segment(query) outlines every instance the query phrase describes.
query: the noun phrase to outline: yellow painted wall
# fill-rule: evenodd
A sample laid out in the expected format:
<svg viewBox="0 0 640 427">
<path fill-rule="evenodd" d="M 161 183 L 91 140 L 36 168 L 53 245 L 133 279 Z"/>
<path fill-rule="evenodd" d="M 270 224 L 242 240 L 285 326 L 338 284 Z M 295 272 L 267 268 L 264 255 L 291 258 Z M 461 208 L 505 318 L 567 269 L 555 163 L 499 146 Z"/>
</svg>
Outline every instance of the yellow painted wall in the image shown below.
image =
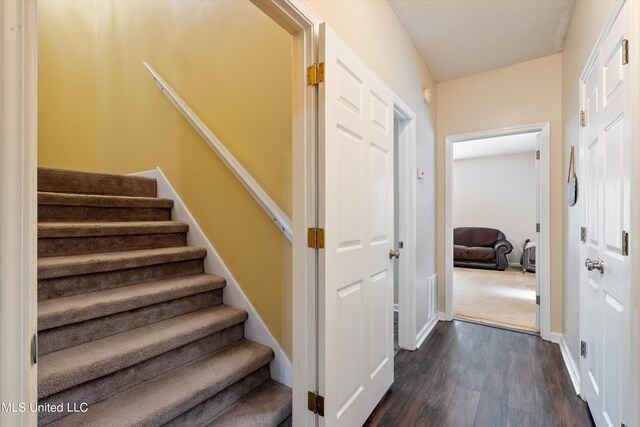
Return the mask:
<svg viewBox="0 0 640 427">
<path fill-rule="evenodd" d="M 95 44 L 86 44 L 86 49 L 95 51 L 95 94 L 87 94 L 86 103 L 93 95 L 95 104 L 93 115 L 95 124 L 95 164 L 68 164 L 54 156 L 45 164 L 118 173 L 128 173 L 161 167 L 270 329 L 287 353 L 291 355 L 291 245 L 249 194 L 158 89 L 141 62 L 148 61 L 172 86 L 286 213 L 291 217 L 292 73 L 292 37 L 248 1 L 135 0 L 129 1 L 98 0 L 92 2 L 96 9 Z M 75 51 L 53 56 L 47 50 L 60 49 L 56 32 L 62 27 L 71 33 L 70 23 L 50 11 L 57 6 L 43 4 L 51 2 L 68 11 L 86 7 L 80 0 L 62 4 L 52 0 L 42 0 L 40 8 L 41 39 L 40 67 L 54 68 L 69 60 L 77 60 Z M 59 133 L 41 141 L 40 152 L 58 152 L 72 149 L 69 140 Z M 41 94 L 40 117 L 55 109 L 56 101 Z M 85 116 L 85 111 L 74 116 L 60 118 L 64 127 Z M 89 36 L 78 31 L 77 38 Z"/>
<path fill-rule="evenodd" d="M 440 276 L 444 278 L 444 217 L 445 211 L 444 190 L 445 136 L 550 121 L 550 170 L 551 192 L 550 196 L 551 236 L 550 268 L 551 272 L 551 332 L 562 332 L 563 285 L 562 264 L 563 245 L 562 232 L 563 193 L 562 126 L 562 53 L 541 58 L 437 84 L 437 175 L 438 191 L 437 200 L 438 248 L 437 263 Z M 440 280 L 439 304 L 440 310 L 444 310 L 444 280 Z"/>
<path fill-rule="evenodd" d="M 87 1 L 67 0 L 38 0 L 39 29 L 38 42 L 38 122 L 39 164 L 43 166 L 51 166 L 94 171 L 96 167 L 96 73 L 96 0 Z"/>
</svg>

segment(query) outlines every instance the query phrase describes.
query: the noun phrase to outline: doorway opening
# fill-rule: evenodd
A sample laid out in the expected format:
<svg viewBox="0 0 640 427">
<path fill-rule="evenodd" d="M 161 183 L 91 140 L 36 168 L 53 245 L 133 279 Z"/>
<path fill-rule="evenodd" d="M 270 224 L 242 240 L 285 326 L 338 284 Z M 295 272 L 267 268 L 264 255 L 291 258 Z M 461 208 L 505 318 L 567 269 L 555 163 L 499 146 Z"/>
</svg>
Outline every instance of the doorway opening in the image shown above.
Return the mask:
<svg viewBox="0 0 640 427">
<path fill-rule="evenodd" d="M 545 123 L 446 137 L 446 219 L 446 242 L 445 299 L 447 320 L 453 318 L 539 334 L 548 340 L 550 315 L 549 288 L 549 125 Z"/>
<path fill-rule="evenodd" d="M 536 248 L 538 239 L 536 226 L 539 222 L 538 160 L 540 132 L 524 133 L 464 141 L 453 144 L 453 191 L 452 204 L 454 235 L 453 309 L 455 318 L 531 332 L 538 332 L 536 296 Z"/>
<path fill-rule="evenodd" d="M 396 97 L 394 101 L 394 115 L 393 119 L 394 145 L 394 247 L 398 254 L 394 264 L 393 296 L 394 300 L 394 354 L 401 349 L 414 350 L 416 346 L 416 331 L 415 322 L 417 304 L 415 300 L 416 274 L 416 198 L 416 142 L 415 115 L 412 110 Z"/>
</svg>

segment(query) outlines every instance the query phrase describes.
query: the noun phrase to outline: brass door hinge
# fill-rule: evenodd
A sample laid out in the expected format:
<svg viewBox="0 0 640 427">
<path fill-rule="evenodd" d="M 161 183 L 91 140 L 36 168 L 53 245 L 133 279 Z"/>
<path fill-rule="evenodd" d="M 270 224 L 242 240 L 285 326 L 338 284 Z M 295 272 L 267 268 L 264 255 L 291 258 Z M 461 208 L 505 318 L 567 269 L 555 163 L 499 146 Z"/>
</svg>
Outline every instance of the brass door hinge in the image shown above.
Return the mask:
<svg viewBox="0 0 640 427">
<path fill-rule="evenodd" d="M 32 364 L 37 364 L 38 362 L 38 345 L 37 334 L 34 334 L 32 338 L 31 345 L 31 360 Z"/>
<path fill-rule="evenodd" d="M 541 152 L 542 151 L 538 150 L 536 152 L 536 160 L 540 160 L 541 156 Z"/>
<path fill-rule="evenodd" d="M 585 111 L 580 111 L 580 126 L 582 127 L 586 126 L 586 115 Z"/>
<path fill-rule="evenodd" d="M 587 239 L 587 228 L 585 227 L 581 227 L 581 242 L 586 243 Z"/>
<path fill-rule="evenodd" d="M 308 228 L 308 247 L 316 249 L 324 249 L 324 228 Z"/>
<path fill-rule="evenodd" d="M 627 39 L 622 40 L 622 65 L 625 65 L 629 63 L 629 43 Z"/>
<path fill-rule="evenodd" d="M 539 233 L 541 229 L 541 227 L 540 223 L 536 223 L 536 232 L 538 232 Z"/>
<path fill-rule="evenodd" d="M 628 256 L 629 254 L 629 234 L 628 232 L 623 230 L 622 233 L 622 255 L 624 256 Z"/>
<path fill-rule="evenodd" d="M 307 68 L 307 82 L 308 86 L 313 86 L 318 84 L 324 82 L 324 63 L 317 63 L 312 65 Z"/>
<path fill-rule="evenodd" d="M 324 397 L 314 392 L 308 391 L 308 408 L 311 412 L 320 416 L 324 417 Z"/>
<path fill-rule="evenodd" d="M 586 353 L 587 349 L 586 347 L 587 345 L 585 341 L 581 341 L 580 352 L 581 357 L 586 357 Z"/>
</svg>

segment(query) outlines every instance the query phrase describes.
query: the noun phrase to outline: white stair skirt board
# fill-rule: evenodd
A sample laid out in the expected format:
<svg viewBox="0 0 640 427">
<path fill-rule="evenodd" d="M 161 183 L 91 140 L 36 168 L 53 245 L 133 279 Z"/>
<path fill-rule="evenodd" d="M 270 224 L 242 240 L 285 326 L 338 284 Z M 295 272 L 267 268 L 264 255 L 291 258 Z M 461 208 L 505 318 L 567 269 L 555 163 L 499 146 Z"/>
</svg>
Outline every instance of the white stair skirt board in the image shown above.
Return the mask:
<svg viewBox="0 0 640 427">
<path fill-rule="evenodd" d="M 245 323 L 245 338 L 272 348 L 275 356 L 270 365 L 271 375 L 274 380 L 292 388 L 293 380 L 291 362 L 254 307 L 235 279 L 186 206 L 159 167 L 154 170 L 130 174 L 136 176 L 141 176 L 156 179 L 157 185 L 158 197 L 172 199 L 174 203 L 172 218 L 176 221 L 186 222 L 189 226 L 187 237 L 188 245 L 202 247 L 207 250 L 207 255 L 204 261 L 205 272 L 215 274 L 225 278 L 226 285 L 223 291 L 223 299 L 226 303 L 246 310 L 248 314 L 248 319 Z"/>
<path fill-rule="evenodd" d="M 574 359 L 571 354 L 567 343 L 563 335 L 559 333 L 552 332 L 550 337 L 552 342 L 559 344 L 564 362 L 567 369 L 577 395 L 580 395 L 580 375 L 579 366 L 577 366 Z"/>
</svg>

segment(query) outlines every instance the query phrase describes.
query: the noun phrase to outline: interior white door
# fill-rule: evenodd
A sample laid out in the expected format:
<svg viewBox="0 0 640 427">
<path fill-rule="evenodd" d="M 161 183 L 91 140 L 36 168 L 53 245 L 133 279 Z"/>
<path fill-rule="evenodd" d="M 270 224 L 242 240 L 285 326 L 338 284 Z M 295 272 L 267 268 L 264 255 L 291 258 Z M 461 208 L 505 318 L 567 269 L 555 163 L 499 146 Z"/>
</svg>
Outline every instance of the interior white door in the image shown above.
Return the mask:
<svg viewBox="0 0 640 427">
<path fill-rule="evenodd" d="M 393 382 L 393 262 L 389 254 L 394 242 L 394 202 L 393 93 L 349 48 L 325 23 L 320 26 L 320 61 L 324 63 L 324 83 L 319 84 L 319 219 L 325 230 L 325 249 L 320 251 L 319 346 L 319 389 L 324 398 L 324 415 L 320 422 L 328 426 L 361 426 Z"/>
<path fill-rule="evenodd" d="M 587 401 L 597 426 L 620 426 L 630 414 L 630 356 L 631 324 L 630 259 L 623 245 L 623 235 L 629 230 L 630 222 L 630 108 L 629 67 L 623 64 L 623 40 L 629 37 L 630 19 L 628 3 L 622 9 L 606 38 L 599 46 L 597 59 L 582 86 L 582 103 L 586 116 L 586 124 L 582 136 L 584 196 L 583 223 L 586 228 L 586 240 L 583 244 L 584 264 L 581 284 L 582 300 L 582 336 L 586 351 L 581 365 L 582 395 Z"/>
</svg>

